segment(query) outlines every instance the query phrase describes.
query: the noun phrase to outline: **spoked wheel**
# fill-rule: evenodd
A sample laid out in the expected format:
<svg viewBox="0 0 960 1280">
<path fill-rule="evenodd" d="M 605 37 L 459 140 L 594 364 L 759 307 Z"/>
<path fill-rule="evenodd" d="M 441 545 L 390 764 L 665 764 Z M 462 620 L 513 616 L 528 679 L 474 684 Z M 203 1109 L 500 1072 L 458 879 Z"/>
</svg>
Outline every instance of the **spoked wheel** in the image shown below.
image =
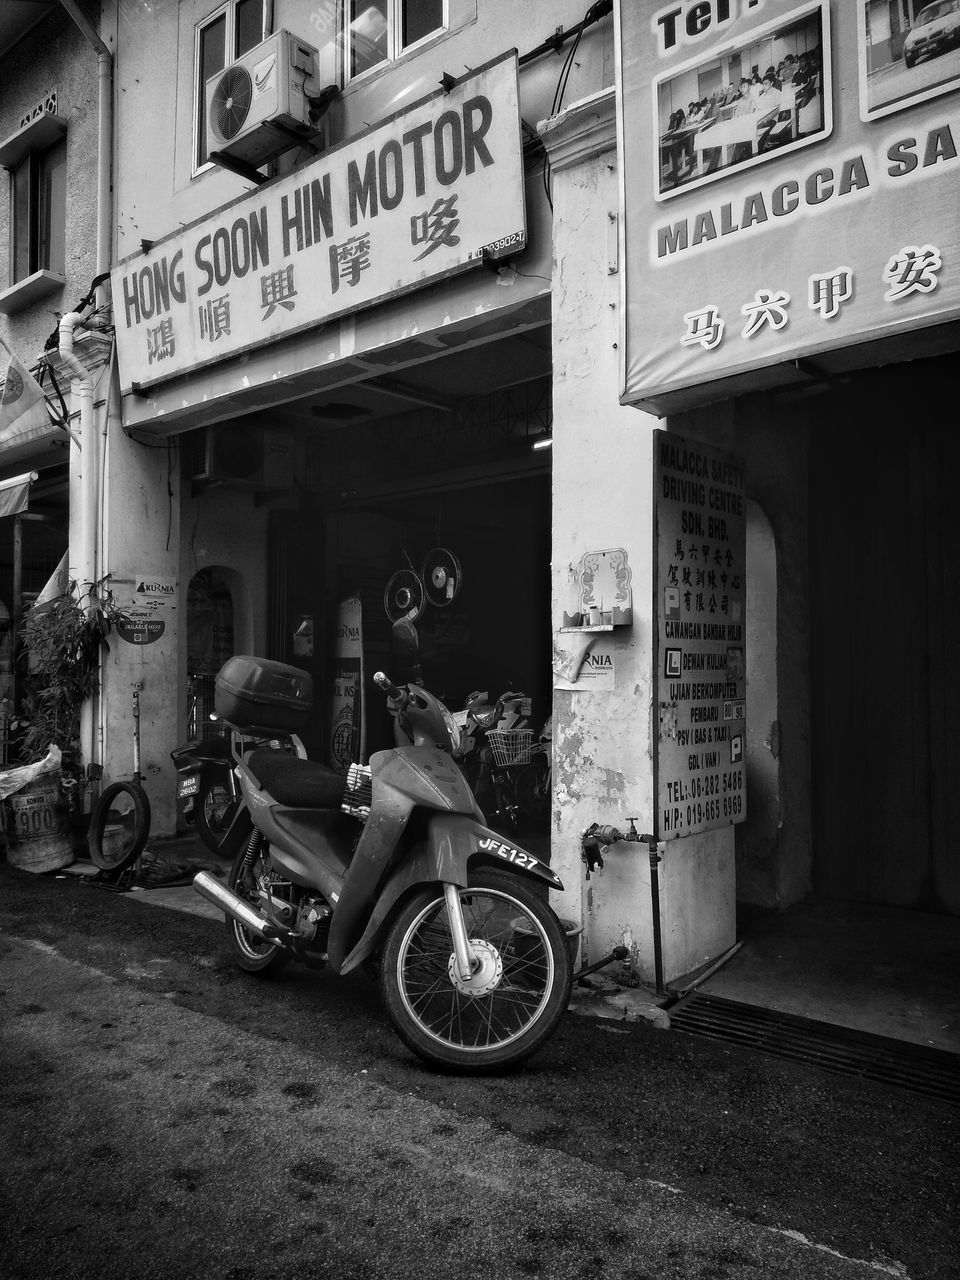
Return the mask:
<svg viewBox="0 0 960 1280">
<path fill-rule="evenodd" d="M 381 989 L 386 1009 L 404 1043 L 426 1060 L 465 1072 L 482 1072 L 516 1063 L 533 1053 L 555 1029 L 568 1004 L 573 970 L 562 926 L 549 906 L 517 877 L 482 868 L 471 874 L 470 888 L 459 890 L 467 934 L 478 964 L 472 976 L 464 981 L 457 968 L 442 885 L 432 885 L 418 892 L 400 912 L 387 937 L 381 968 Z"/>
<path fill-rule="evenodd" d="M 291 955 L 278 944 L 266 941 L 228 915 L 225 922 L 230 948 L 237 963 L 244 971 L 264 976 L 276 975 L 290 963 Z M 256 909 L 260 911 L 259 884 L 268 873 L 266 849 L 263 845 L 249 868 L 245 867 L 246 849 L 241 850 L 231 868 L 227 884 L 230 889 Z"/>
<path fill-rule="evenodd" d="M 133 780 L 116 782 L 104 788 L 91 813 L 88 835 L 88 846 L 92 861 L 102 870 L 119 871 L 131 866 L 142 852 L 149 835 L 151 816 L 149 800 L 143 787 Z"/>
<path fill-rule="evenodd" d="M 216 853 L 228 829 L 236 807 L 236 802 L 228 785 L 223 779 L 223 771 L 210 770 L 202 772 L 199 793 L 196 798 L 195 816 L 194 820 L 197 832 L 208 849 Z"/>
</svg>

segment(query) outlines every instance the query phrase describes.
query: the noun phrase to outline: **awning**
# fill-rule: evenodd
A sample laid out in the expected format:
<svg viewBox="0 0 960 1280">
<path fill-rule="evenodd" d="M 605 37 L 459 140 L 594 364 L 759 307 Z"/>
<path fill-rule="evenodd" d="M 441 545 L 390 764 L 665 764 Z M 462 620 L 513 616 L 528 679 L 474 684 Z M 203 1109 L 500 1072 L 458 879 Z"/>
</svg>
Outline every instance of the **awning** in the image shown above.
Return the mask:
<svg viewBox="0 0 960 1280">
<path fill-rule="evenodd" d="M 0 464 L 5 470 L 11 463 L 36 467 L 64 461 L 68 437 L 63 427 L 52 419 L 41 387 L 25 364 L 11 352 L 0 396 Z"/>
<path fill-rule="evenodd" d="M 0 518 L 19 514 L 27 509 L 31 483 L 38 478 L 38 471 L 31 471 L 0 481 Z"/>
</svg>

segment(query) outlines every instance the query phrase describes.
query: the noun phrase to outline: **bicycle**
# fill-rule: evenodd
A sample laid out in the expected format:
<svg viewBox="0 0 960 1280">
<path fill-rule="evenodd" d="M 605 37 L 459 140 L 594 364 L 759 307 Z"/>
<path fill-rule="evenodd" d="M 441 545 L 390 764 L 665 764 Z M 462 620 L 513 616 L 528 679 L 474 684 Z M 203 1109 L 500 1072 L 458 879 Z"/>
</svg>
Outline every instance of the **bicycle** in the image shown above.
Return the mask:
<svg viewBox="0 0 960 1280">
<path fill-rule="evenodd" d="M 115 781 L 103 790 L 91 812 L 88 834 L 88 847 L 92 861 L 102 871 L 110 872 L 116 878 L 133 866 L 146 845 L 151 825 L 151 813 L 149 799 L 142 784 L 145 776 L 141 772 L 140 735 L 140 692 L 143 685 L 136 683 L 133 690 L 134 746 L 134 771 L 131 779 Z"/>
</svg>

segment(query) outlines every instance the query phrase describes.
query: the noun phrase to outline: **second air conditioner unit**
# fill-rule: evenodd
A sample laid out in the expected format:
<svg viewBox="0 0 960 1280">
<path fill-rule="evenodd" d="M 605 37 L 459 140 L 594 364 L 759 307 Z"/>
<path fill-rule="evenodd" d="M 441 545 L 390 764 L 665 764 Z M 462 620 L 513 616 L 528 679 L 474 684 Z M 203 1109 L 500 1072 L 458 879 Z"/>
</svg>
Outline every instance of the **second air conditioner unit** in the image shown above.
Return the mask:
<svg viewBox="0 0 960 1280">
<path fill-rule="evenodd" d="M 209 425 L 193 435 L 187 461 L 194 487 L 201 488 L 215 484 L 261 491 L 280 491 L 293 488 L 299 464 L 297 442 L 288 434 L 242 423 Z"/>
<path fill-rule="evenodd" d="M 309 96 L 320 94 L 318 50 L 288 31 L 279 30 L 206 81 L 206 145 L 208 154 L 217 152 L 257 167 L 292 146 L 311 141 L 321 130 L 320 122 L 311 122 Z"/>
</svg>

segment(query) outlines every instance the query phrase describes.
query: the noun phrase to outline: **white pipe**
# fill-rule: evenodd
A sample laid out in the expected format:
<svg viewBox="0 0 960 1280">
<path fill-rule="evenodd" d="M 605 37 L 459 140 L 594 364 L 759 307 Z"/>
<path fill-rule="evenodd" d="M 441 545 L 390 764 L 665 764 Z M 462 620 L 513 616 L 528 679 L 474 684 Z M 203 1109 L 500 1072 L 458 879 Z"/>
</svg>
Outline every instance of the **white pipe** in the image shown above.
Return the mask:
<svg viewBox="0 0 960 1280">
<path fill-rule="evenodd" d="M 89 590 L 96 580 L 97 476 L 97 442 L 93 398 L 93 381 L 88 371 L 74 353 L 74 328 L 84 319 L 81 312 L 71 312 L 63 316 L 59 323 L 59 353 L 64 364 L 72 373 L 72 392 L 79 402 L 80 424 L 79 462 L 81 475 L 80 498 L 80 546 L 76 576 L 81 594 Z M 89 698 L 81 710 L 81 738 L 84 761 L 92 765 L 97 760 L 96 737 L 96 719 L 92 702 Z"/>
<path fill-rule="evenodd" d="M 113 58 L 109 49 L 74 0 L 59 0 L 62 5 L 98 56 L 98 157 L 97 244 L 96 275 L 101 275 L 109 270 L 111 259 L 112 210 L 111 175 L 113 112 L 112 94 Z M 97 306 L 106 305 L 109 300 L 108 285 L 104 283 L 97 287 Z"/>
</svg>

